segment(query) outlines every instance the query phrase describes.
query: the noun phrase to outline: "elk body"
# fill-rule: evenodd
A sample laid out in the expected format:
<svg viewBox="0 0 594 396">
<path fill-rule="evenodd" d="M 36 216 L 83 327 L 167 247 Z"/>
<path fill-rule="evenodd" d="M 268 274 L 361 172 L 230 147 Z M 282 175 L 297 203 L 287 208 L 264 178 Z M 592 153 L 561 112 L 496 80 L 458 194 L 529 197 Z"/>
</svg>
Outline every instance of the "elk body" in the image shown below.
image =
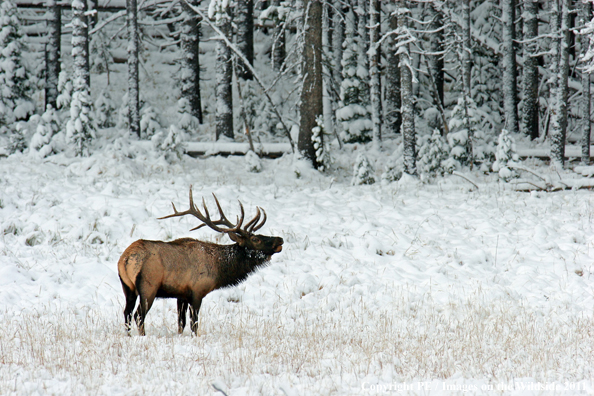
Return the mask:
<svg viewBox="0 0 594 396">
<path fill-rule="evenodd" d="M 118 261 L 118 271 L 126 300 L 124 312 L 126 331 L 130 334 L 132 314 L 138 297 L 140 301 L 134 316 L 140 335 L 145 335 L 144 322 L 147 314 L 156 298 L 176 298 L 178 311 L 178 333 L 182 333 L 186 323 L 186 310 L 190 307 L 191 330 L 197 334 L 198 314 L 203 298 L 213 290 L 239 284 L 259 267 L 268 263 L 272 255 L 282 250 L 283 238 L 253 234 L 266 223 L 266 213 L 261 208 L 257 208 L 256 216 L 243 227 L 244 213 L 243 205 L 239 201 L 241 214 L 236 223 L 232 223 L 225 217 L 217 198 L 213 194 L 220 216 L 219 220 L 212 221 L 203 198 L 204 215 L 194 204 L 190 186 L 190 208 L 183 212 L 178 212 L 173 204 L 174 213 L 160 219 L 189 215 L 195 216 L 203 223 L 192 230 L 207 226 L 218 232 L 227 234 L 235 243 L 230 245 L 221 245 L 188 238 L 178 239 L 170 242 L 139 240 L 131 244 L 124 252 Z"/>
</svg>

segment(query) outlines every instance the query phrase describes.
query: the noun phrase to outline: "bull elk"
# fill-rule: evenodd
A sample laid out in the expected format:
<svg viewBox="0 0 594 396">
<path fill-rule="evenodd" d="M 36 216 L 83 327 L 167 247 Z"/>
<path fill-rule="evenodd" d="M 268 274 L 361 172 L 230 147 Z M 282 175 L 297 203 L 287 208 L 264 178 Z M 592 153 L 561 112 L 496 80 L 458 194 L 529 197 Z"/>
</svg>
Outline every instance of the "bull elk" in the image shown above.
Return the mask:
<svg viewBox="0 0 594 396">
<path fill-rule="evenodd" d="M 207 226 L 213 230 L 227 235 L 236 243 L 229 245 L 221 245 L 188 238 L 178 239 L 170 242 L 143 240 L 139 240 L 131 244 L 124 252 L 118 261 L 118 271 L 126 300 L 124 312 L 126 331 L 130 336 L 132 313 L 139 295 L 140 301 L 134 316 L 140 335 L 145 335 L 144 322 L 147 314 L 156 298 L 176 298 L 178 313 L 178 332 L 182 334 L 186 323 L 186 311 L 190 305 L 191 330 L 197 335 L 198 315 L 203 298 L 213 290 L 239 284 L 258 268 L 268 263 L 272 255 L 282 251 L 283 238 L 253 234 L 265 224 L 267 218 L 264 210 L 258 207 L 254 218 L 242 227 L 244 218 L 244 207 L 239 201 L 240 213 L 235 224 L 230 222 L 224 214 L 217 197 L 213 194 L 220 217 L 218 220 L 212 220 L 203 197 L 202 201 L 204 214 L 194 205 L 191 186 L 189 197 L 189 209 L 179 213 L 172 202 L 174 213 L 158 219 L 163 219 L 191 215 L 203 222 L 191 231 Z"/>
</svg>

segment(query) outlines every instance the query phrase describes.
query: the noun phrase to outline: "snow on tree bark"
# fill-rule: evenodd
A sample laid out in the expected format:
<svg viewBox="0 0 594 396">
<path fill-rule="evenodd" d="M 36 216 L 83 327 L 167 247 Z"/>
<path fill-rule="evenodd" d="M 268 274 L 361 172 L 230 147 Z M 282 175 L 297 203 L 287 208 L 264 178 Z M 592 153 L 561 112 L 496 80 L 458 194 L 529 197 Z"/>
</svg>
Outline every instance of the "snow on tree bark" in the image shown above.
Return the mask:
<svg viewBox="0 0 594 396">
<path fill-rule="evenodd" d="M 580 37 L 580 43 L 582 55 L 580 56 L 581 63 L 582 97 L 580 102 L 581 118 L 581 138 L 582 156 L 581 161 L 583 165 L 589 165 L 590 161 L 591 128 L 590 115 L 591 100 L 590 81 L 590 73 L 586 60 L 588 55 L 589 45 L 588 37 L 583 31 Z M 592 4 L 589 2 L 582 2 L 579 12 L 580 21 L 579 26 L 586 26 L 592 16 Z"/>
<path fill-rule="evenodd" d="M 570 12 L 569 8 L 570 4 L 570 0 L 562 0 L 561 21 L 560 30 L 558 34 L 559 38 L 557 44 L 552 47 L 557 47 L 557 62 L 558 62 L 554 100 L 551 111 L 551 129 L 550 133 L 551 143 L 551 160 L 555 166 L 564 166 L 567 117 L 568 84 L 569 62 L 569 44 Z M 556 1 L 551 2 L 556 4 Z"/>
<path fill-rule="evenodd" d="M 331 32 L 330 23 L 331 19 L 330 12 L 330 5 L 324 2 L 323 6 L 322 29 L 322 41 L 323 93 L 323 98 L 324 116 L 322 121 L 324 122 L 324 129 L 334 134 L 336 122 L 335 112 L 338 106 L 339 99 L 333 86 L 331 66 L 332 64 L 332 55 L 330 51 L 331 45 Z"/>
<path fill-rule="evenodd" d="M 246 59 L 253 65 L 254 55 L 254 32 L 253 15 L 254 5 L 253 0 L 237 0 L 236 7 L 236 13 L 234 18 L 234 22 L 237 27 L 237 45 L 240 51 L 244 54 Z M 253 78 L 251 72 L 247 67 L 243 66 L 241 59 L 238 63 L 238 76 L 245 80 Z"/>
<path fill-rule="evenodd" d="M 445 64 L 443 50 L 444 52 L 443 23 L 443 16 L 434 3 L 427 3 L 428 10 L 431 20 L 429 27 L 431 32 L 429 40 L 430 40 L 430 49 L 431 55 L 428 56 L 429 71 L 434 79 L 438 97 L 440 102 L 444 105 L 444 68 Z M 439 126 L 442 136 L 444 133 L 443 127 Z"/>
<path fill-rule="evenodd" d="M 182 58 L 180 66 L 181 96 L 187 99 L 190 104 L 192 115 L 198 119 L 201 124 L 203 120 L 202 115 L 200 84 L 200 68 L 199 55 L 200 27 L 198 17 L 188 4 L 198 7 L 198 0 L 188 0 L 188 2 L 184 1 L 181 2 L 183 17 L 183 22 L 180 36 L 182 52 Z"/>
<path fill-rule="evenodd" d="M 408 15 L 410 11 L 408 7 L 408 1 L 400 0 L 398 3 L 398 47 L 400 71 L 402 106 L 402 120 L 403 152 L 404 172 L 410 175 L 416 175 L 416 136 L 414 118 L 414 107 L 413 78 L 411 60 L 409 49 L 409 42 L 415 40 L 408 28 Z"/>
<path fill-rule="evenodd" d="M 216 63 L 215 67 L 216 71 L 216 140 L 223 136 L 234 140 L 233 123 L 232 81 L 232 63 L 231 50 L 227 45 L 223 38 L 218 38 L 216 53 Z M 225 0 L 212 0 L 209 9 L 209 18 L 213 19 L 216 26 L 227 39 L 231 34 L 231 18 L 228 8 L 228 2 Z"/>
<path fill-rule="evenodd" d="M 139 45 L 137 11 L 137 0 L 126 0 L 127 16 L 128 44 L 128 102 L 128 111 L 129 129 L 130 133 L 134 134 L 140 137 L 140 111 L 139 88 Z"/>
<path fill-rule="evenodd" d="M 400 133 L 401 125 L 401 103 L 400 80 L 399 55 L 397 54 L 396 37 L 394 34 L 390 34 L 385 41 L 387 50 L 386 53 L 385 78 L 385 82 L 386 86 L 385 91 L 386 98 L 385 99 L 386 104 L 385 115 L 386 124 L 393 133 Z M 394 12 L 390 13 L 389 22 L 390 31 L 396 31 L 398 27 L 397 16 Z"/>
<path fill-rule="evenodd" d="M 358 66 L 357 73 L 364 84 L 360 88 L 362 100 L 366 107 L 370 104 L 370 92 L 368 80 L 369 78 L 369 59 L 367 54 L 369 49 L 369 34 L 367 30 L 368 26 L 367 9 L 367 0 L 357 0 L 358 2 L 356 10 L 357 20 L 358 52 Z"/>
<path fill-rule="evenodd" d="M 369 33 L 370 41 L 369 59 L 370 83 L 371 115 L 373 124 L 372 138 L 375 146 L 379 146 L 381 138 L 382 110 L 381 91 L 381 79 L 379 67 L 381 56 L 381 47 L 378 42 L 381 28 L 379 16 L 380 12 L 380 1 L 376 0 L 370 0 L 369 15 L 370 35 Z"/>
<path fill-rule="evenodd" d="M 462 51 L 461 55 L 462 69 L 462 76 L 463 90 L 469 98 L 471 95 L 471 79 L 472 57 L 471 34 L 470 0 L 463 0 L 462 3 Z"/>
<path fill-rule="evenodd" d="M 321 164 L 317 163 L 316 152 L 312 139 L 313 128 L 317 126 L 316 118 L 323 114 L 323 105 L 322 56 L 322 2 L 319 0 L 305 0 L 304 4 L 304 8 L 307 12 L 304 16 L 304 24 L 303 28 L 304 38 L 302 61 L 303 84 L 301 93 L 300 114 L 300 123 L 298 143 L 298 151 L 317 169 Z"/>
<path fill-rule="evenodd" d="M 89 146 L 93 138 L 95 138 L 95 125 L 93 120 L 92 105 L 89 93 L 89 86 L 88 82 L 90 78 L 87 48 L 88 50 L 88 38 L 86 20 L 85 14 L 86 6 L 84 2 L 80 0 L 73 0 L 72 5 L 73 15 L 71 24 L 72 26 L 72 55 L 74 67 L 73 78 L 73 90 L 72 99 L 70 103 L 70 118 L 67 123 L 66 130 L 68 139 L 76 155 L 89 155 Z"/>
<path fill-rule="evenodd" d="M 506 124 L 509 132 L 513 134 L 518 132 L 517 92 L 517 83 L 516 58 L 514 42 L 515 38 L 515 0 L 502 0 L 503 46 L 503 81 L 504 107 Z"/>
<path fill-rule="evenodd" d="M 274 39 L 272 49 L 272 65 L 275 70 L 280 71 L 286 58 L 286 13 L 284 8 L 281 9 L 281 4 L 280 0 L 274 0 L 273 4 L 277 9 L 274 31 Z"/>
<path fill-rule="evenodd" d="M 526 0 L 524 3 L 524 10 L 523 14 L 524 24 L 524 60 L 522 82 L 523 99 L 522 120 L 522 127 L 523 133 L 530 136 L 532 140 L 539 137 L 539 117 L 538 94 L 539 77 L 538 66 L 538 59 L 534 56 L 538 51 L 538 44 L 536 40 L 538 33 L 538 0 Z"/>
<path fill-rule="evenodd" d="M 334 10 L 332 23 L 333 27 L 332 43 L 333 51 L 332 75 L 336 91 L 339 91 L 342 80 L 342 53 L 344 38 L 344 29 L 345 25 L 344 20 L 343 6 L 341 0 L 334 0 L 333 3 Z"/>
<path fill-rule="evenodd" d="M 50 0 L 46 3 L 47 13 L 47 27 L 48 31 L 46 49 L 46 73 L 45 96 L 45 108 L 49 105 L 56 109 L 56 102 L 58 94 L 58 82 L 61 69 L 60 61 L 61 45 L 61 5 L 55 0 Z"/>
</svg>

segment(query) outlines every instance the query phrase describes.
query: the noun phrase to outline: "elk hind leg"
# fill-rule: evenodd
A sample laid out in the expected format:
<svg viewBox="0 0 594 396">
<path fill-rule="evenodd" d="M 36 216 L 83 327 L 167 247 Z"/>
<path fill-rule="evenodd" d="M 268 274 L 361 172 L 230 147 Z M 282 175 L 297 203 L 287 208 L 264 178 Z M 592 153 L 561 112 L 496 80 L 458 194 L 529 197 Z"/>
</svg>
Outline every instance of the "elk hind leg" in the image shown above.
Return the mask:
<svg viewBox="0 0 594 396">
<path fill-rule="evenodd" d="M 184 300 L 180 299 L 177 300 L 178 320 L 178 333 L 181 334 L 183 333 L 186 323 L 186 314 L 188 307 L 188 302 Z"/>
<path fill-rule="evenodd" d="M 146 282 L 142 281 L 139 273 L 136 283 L 137 288 L 140 299 L 139 305 L 134 316 L 138 327 L 139 335 L 144 336 L 145 334 L 145 329 L 144 324 L 146 315 L 152 306 L 158 290 L 158 288 L 151 285 Z"/>
<path fill-rule="evenodd" d="M 122 281 L 121 281 L 126 300 L 126 305 L 124 310 L 125 324 L 125 328 L 128 335 L 130 335 L 131 325 L 132 313 L 136 304 L 137 295 L 135 291 L 133 291 Z"/>
</svg>

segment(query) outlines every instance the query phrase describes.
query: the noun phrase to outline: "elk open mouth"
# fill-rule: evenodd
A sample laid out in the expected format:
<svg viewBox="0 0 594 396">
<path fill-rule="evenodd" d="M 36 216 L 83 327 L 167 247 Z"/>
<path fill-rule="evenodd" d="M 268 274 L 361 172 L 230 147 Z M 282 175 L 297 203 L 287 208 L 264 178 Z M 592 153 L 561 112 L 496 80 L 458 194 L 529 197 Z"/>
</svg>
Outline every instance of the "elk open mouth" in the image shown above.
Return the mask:
<svg viewBox="0 0 594 396">
<path fill-rule="evenodd" d="M 278 253 L 282 251 L 282 245 L 278 245 L 280 246 L 276 247 L 274 251 L 276 252 L 274 253 Z"/>
</svg>

